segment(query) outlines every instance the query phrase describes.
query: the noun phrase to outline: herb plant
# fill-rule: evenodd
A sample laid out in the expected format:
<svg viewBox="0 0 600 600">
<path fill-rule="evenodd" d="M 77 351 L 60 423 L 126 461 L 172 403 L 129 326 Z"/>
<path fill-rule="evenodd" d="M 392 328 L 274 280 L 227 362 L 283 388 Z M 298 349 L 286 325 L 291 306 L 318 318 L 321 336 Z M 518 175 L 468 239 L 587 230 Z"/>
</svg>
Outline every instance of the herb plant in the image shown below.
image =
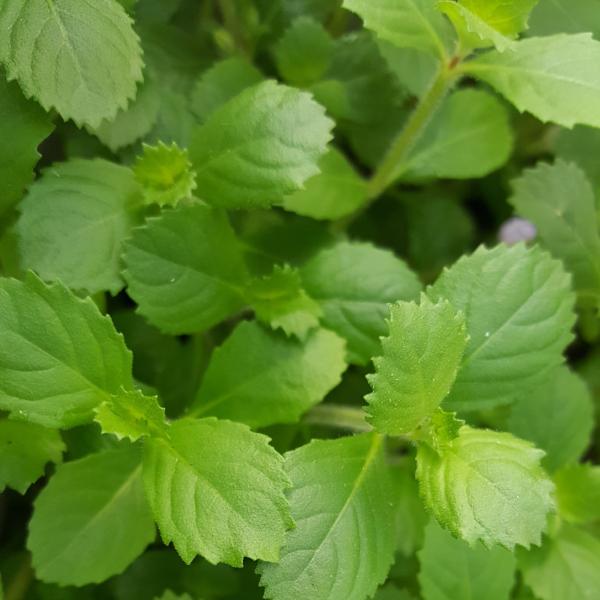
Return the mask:
<svg viewBox="0 0 600 600">
<path fill-rule="evenodd" d="M 6 600 L 243 600 L 471 600 L 597 600 L 600 596 L 600 472 L 594 410 L 600 389 L 600 237 L 597 198 L 600 186 L 600 6 L 599 0 L 82 0 L 0 0 L 0 567 Z"/>
</svg>

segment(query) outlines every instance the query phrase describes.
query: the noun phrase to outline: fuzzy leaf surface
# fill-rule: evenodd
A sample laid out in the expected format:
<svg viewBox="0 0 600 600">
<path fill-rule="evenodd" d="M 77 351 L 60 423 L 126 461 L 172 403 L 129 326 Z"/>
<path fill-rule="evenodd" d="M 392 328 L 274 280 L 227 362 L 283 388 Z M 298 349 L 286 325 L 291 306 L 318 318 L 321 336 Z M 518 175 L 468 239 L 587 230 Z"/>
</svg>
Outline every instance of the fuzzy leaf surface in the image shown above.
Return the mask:
<svg viewBox="0 0 600 600">
<path fill-rule="evenodd" d="M 86 124 L 96 128 L 103 119 L 112 119 L 120 108 L 124 108 L 135 95 L 137 82 L 142 79 L 142 53 L 138 38 L 132 27 L 131 19 L 120 4 L 114 0 L 95 0 L 91 2 L 79 0 L 4 0 L 0 8 L 0 31 L 5 32 L 0 40 L 0 61 L 4 64 L 9 79 L 17 79 L 26 96 L 35 98 L 48 111 L 53 108 L 65 119 L 72 119 L 79 125 Z"/>
<path fill-rule="evenodd" d="M 317 253 L 301 270 L 302 279 L 306 290 L 321 306 L 323 313 L 322 324 L 337 333 L 348 341 L 348 355 L 351 363 L 366 364 L 372 357 L 381 354 L 379 337 L 386 334 L 385 318 L 389 315 L 388 304 L 400 300 L 411 300 L 417 298 L 421 288 L 419 280 L 406 264 L 389 251 L 375 247 L 367 243 L 342 241 Z"/>
<path fill-rule="evenodd" d="M 277 562 L 286 529 L 293 525 L 284 491 L 290 485 L 283 467 L 283 459 L 269 444 L 269 438 L 253 432 L 243 424 L 207 418 L 198 420 L 184 419 L 174 422 L 170 428 L 168 437 L 150 438 L 144 447 L 143 474 L 146 493 L 165 545 L 171 542 L 183 560 L 188 564 L 199 554 L 212 563 L 222 562 L 241 568 L 244 557 Z"/>
<path fill-rule="evenodd" d="M 464 315 L 457 313 L 449 303 L 444 301 L 434 304 L 423 295 L 420 304 L 400 302 L 390 306 L 389 335 L 382 339 L 382 355 L 374 359 L 375 373 L 368 377 L 373 392 L 367 396 L 369 421 L 380 432 L 391 435 L 402 435 L 412 432 L 438 407 L 449 392 L 456 376 L 467 341 Z"/>
<path fill-rule="evenodd" d="M 511 551 L 516 545 L 528 546 L 540 543 L 548 514 L 553 507 L 553 485 L 540 464 L 543 453 L 531 444 L 506 433 L 463 426 L 456 437 L 438 453 L 425 443 L 419 446 L 417 456 L 417 473 L 421 494 L 426 505 L 440 523 L 451 532 L 471 544 L 479 540 L 488 548 L 498 543 Z"/>
<path fill-rule="evenodd" d="M 30 274 L 24 281 L 4 278 L 0 280 L 0 409 L 11 413 L 12 418 L 24 420 L 48 427 L 69 427 L 92 421 L 94 407 L 122 388 L 132 389 L 132 359 L 121 335 L 117 333 L 109 317 L 103 316 L 91 299 L 81 300 L 59 283 L 48 286 Z"/>
<path fill-rule="evenodd" d="M 128 284 L 128 293 L 138 304 L 138 311 L 162 331 L 173 334 L 192 333 L 207 329 L 242 308 L 244 287 L 247 275 L 237 240 L 224 212 L 201 204 L 195 204 L 164 212 L 158 217 L 149 218 L 144 226 L 134 230 L 132 237 L 125 246 L 124 260 L 125 266 L 124 276 Z"/>
<path fill-rule="evenodd" d="M 141 204 L 141 191 L 130 169 L 101 159 L 89 160 L 75 159 L 46 169 L 42 177 L 31 186 L 27 195 L 19 206 L 20 216 L 16 228 L 23 267 L 36 271 L 42 279 L 49 281 L 59 280 L 72 289 L 95 293 L 106 290 L 115 295 L 124 285 L 120 272 L 120 258 L 122 243 L 138 220 L 137 210 Z"/>
<path fill-rule="evenodd" d="M 563 351 L 572 338 L 571 329 L 574 323 L 574 295 L 570 288 L 570 279 L 559 262 L 537 247 L 529 249 L 520 244 L 510 247 L 499 245 L 491 249 L 480 247 L 472 255 L 463 257 L 443 273 L 427 292 L 433 300 L 446 299 L 466 316 L 469 339 L 460 371 L 444 407 L 453 410 L 466 410 L 501 405 L 513 401 L 526 389 L 542 382 L 554 368 L 564 362 Z"/>
<path fill-rule="evenodd" d="M 317 164 L 331 138 L 332 121 L 326 117 L 324 109 L 307 93 L 269 80 L 247 89 L 212 113 L 208 120 L 194 132 L 190 148 L 190 156 L 197 175 L 198 192 L 201 198 L 213 205 L 229 208 L 267 208 L 289 194 L 301 189 L 305 181 L 319 172 Z"/>
</svg>

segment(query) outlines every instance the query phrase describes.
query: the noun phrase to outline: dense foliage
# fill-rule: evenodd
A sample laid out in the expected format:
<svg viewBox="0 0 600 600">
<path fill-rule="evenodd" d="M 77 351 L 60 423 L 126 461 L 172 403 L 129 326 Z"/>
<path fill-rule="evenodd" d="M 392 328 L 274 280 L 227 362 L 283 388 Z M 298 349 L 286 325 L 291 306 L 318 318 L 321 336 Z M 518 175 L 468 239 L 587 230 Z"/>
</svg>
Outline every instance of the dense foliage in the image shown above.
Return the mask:
<svg viewBox="0 0 600 600">
<path fill-rule="evenodd" d="M 0 0 L 0 566 L 5 600 L 417 600 L 597 600 L 600 596 L 600 471 L 594 413 L 600 393 L 600 42 L 600 0 L 116 0 Z"/>
</svg>

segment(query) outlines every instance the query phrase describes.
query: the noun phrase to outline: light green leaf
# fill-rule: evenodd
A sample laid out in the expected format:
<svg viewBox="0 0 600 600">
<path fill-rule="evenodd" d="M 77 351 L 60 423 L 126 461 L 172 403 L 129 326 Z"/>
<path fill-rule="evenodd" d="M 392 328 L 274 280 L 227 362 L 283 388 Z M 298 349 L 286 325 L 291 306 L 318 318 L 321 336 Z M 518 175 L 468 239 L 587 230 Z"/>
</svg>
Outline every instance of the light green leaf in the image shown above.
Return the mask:
<svg viewBox="0 0 600 600">
<path fill-rule="evenodd" d="M 576 318 L 573 311 L 574 295 L 570 288 L 570 279 L 560 263 L 536 247 L 529 249 L 520 244 L 510 247 L 499 245 L 491 249 L 480 247 L 472 255 L 461 258 L 451 268 L 444 271 L 437 281 L 427 292 L 432 300 L 446 299 L 466 316 L 469 339 L 461 368 L 445 406 L 452 410 L 472 410 L 509 403 L 544 380 L 553 369 L 564 361 L 562 352 L 572 338 L 571 329 Z"/>
<path fill-rule="evenodd" d="M 124 261 L 126 268 L 123 274 L 128 284 L 128 293 L 138 304 L 138 312 L 164 332 L 176 334 L 197 332 L 209 328 L 243 307 L 243 293 L 247 275 L 238 243 L 224 212 L 201 204 L 195 204 L 164 212 L 161 216 L 148 219 L 146 225 L 135 230 L 132 237 L 125 245 Z"/>
<path fill-rule="evenodd" d="M 566 520 L 575 523 L 586 523 L 600 520 L 600 466 L 585 463 L 568 465 L 555 473 L 554 480 L 556 487 L 556 497 L 559 515 Z"/>
<path fill-rule="evenodd" d="M 265 598 L 276 600 L 305 600 L 308 594 L 313 600 L 362 600 L 373 595 L 376 589 L 386 578 L 394 556 L 395 543 L 393 485 L 383 451 L 382 437 L 374 433 L 334 440 L 316 440 L 286 455 L 286 469 L 292 481 L 293 487 L 289 494 L 292 514 L 297 526 L 288 533 L 279 564 L 261 566 L 261 585 L 265 587 Z"/>
<path fill-rule="evenodd" d="M 0 455 L 2 459 L 0 463 L 0 492 L 4 491 L 6 486 L 16 490 L 23 495 L 30 485 L 43 475 L 45 465 L 49 462 L 59 463 L 66 448 L 58 431 L 54 429 L 47 429 L 36 424 L 0 419 Z"/>
<path fill-rule="evenodd" d="M 0 61 L 4 64 L 9 79 L 17 79 L 26 96 L 34 96 L 47 111 L 53 108 L 65 119 L 73 119 L 78 125 L 86 124 L 96 128 L 103 119 L 113 119 L 119 108 L 124 108 L 135 95 L 137 82 L 142 79 L 142 60 L 139 40 L 132 28 L 132 21 L 120 4 L 113 0 L 97 0 L 90 2 L 75 0 L 4 0 L 0 12 L 0 31 L 6 32 L 0 40 Z"/>
<path fill-rule="evenodd" d="M 203 74 L 194 87 L 191 100 L 191 106 L 194 113 L 201 122 L 205 122 L 214 111 L 249 87 L 256 85 L 264 78 L 254 65 L 239 57 L 232 57 L 216 62 Z"/>
<path fill-rule="evenodd" d="M 313 100 L 309 94 L 270 80 L 247 89 L 212 113 L 206 123 L 194 132 L 190 150 L 191 159 L 196 170 L 199 193 L 203 199 L 212 204 L 229 208 L 265 208 L 282 200 L 284 196 L 301 189 L 305 181 L 318 172 L 317 162 L 325 152 L 327 143 L 331 138 L 332 122 L 324 115 L 324 109 Z"/>
<path fill-rule="evenodd" d="M 176 205 L 180 200 L 190 198 L 193 191 L 196 187 L 195 175 L 188 157 L 187 150 L 179 148 L 174 142 L 169 145 L 160 142 L 154 146 L 143 144 L 143 152 L 137 159 L 133 169 L 137 181 L 142 186 L 145 201 L 150 204 L 155 203 L 161 206 L 170 205 Z"/>
<path fill-rule="evenodd" d="M 48 286 L 29 274 L 24 282 L 5 278 L 0 279 L 0 410 L 10 412 L 13 418 L 32 422 L 48 427 L 69 427 L 91 421 L 94 407 L 124 387 L 132 390 L 131 355 L 109 318 L 102 315 L 91 299 L 81 300 L 60 284 Z"/>
<path fill-rule="evenodd" d="M 513 555 L 501 547 L 487 549 L 480 544 L 471 547 L 465 542 L 454 537 L 438 525 L 435 520 L 431 520 L 425 531 L 425 539 L 423 547 L 418 554 L 420 565 L 419 580 L 424 600 L 470 600 L 478 598 L 489 600 L 508 600 L 513 585 L 516 562 Z"/>
<path fill-rule="evenodd" d="M 549 511 L 553 508 L 552 494 L 553 485 L 540 465 L 543 452 L 532 445 L 509 434 L 463 426 L 455 439 L 439 454 L 426 444 L 419 445 L 417 456 L 417 473 L 421 494 L 427 507 L 444 527 L 471 544 L 479 540 L 487 547 L 498 544 L 512 550 L 516 544 L 527 547 L 531 544 L 539 545 Z"/>
<path fill-rule="evenodd" d="M 98 127 L 89 129 L 104 145 L 114 152 L 124 147 L 132 144 L 149 133 L 157 121 L 161 102 L 161 92 L 160 85 L 146 68 L 144 75 L 144 81 L 139 84 L 135 99 L 124 109 L 120 110 L 114 118 L 102 121 Z"/>
<path fill-rule="evenodd" d="M 537 4 L 532 13 L 530 21 L 530 34 L 537 36 L 546 36 L 558 33 L 571 33 L 592 32 L 596 38 L 600 39 L 600 0 L 543 0 Z"/>
<path fill-rule="evenodd" d="M 542 462 L 547 469 L 552 472 L 563 466 L 577 461 L 589 444 L 594 422 L 594 409 L 591 396 L 584 381 L 564 365 L 551 372 L 541 384 L 521 397 L 512 407 L 507 427 L 510 432 L 533 443 L 547 453 Z"/>
<path fill-rule="evenodd" d="M 269 331 L 254 322 L 244 322 L 239 324 L 222 346 L 215 350 L 191 410 L 194 415 L 210 415 L 242 422 L 254 427 L 262 427 L 276 423 L 294 422 L 307 410 L 321 401 L 340 381 L 345 368 L 343 340 L 330 331 L 321 329 L 311 332 L 304 342 L 286 337 L 281 334 Z"/>
<path fill-rule="evenodd" d="M 319 22 L 309 17 L 303 16 L 294 21 L 274 47 L 274 53 L 278 71 L 282 78 L 292 85 L 300 87 L 307 86 L 318 81 L 328 69 L 333 53 L 333 41 L 329 34 Z"/>
<path fill-rule="evenodd" d="M 8 83 L 0 71 L 0 215 L 16 203 L 21 197 L 25 188 L 33 180 L 33 170 L 40 157 L 36 147 L 51 133 L 53 126 L 47 115 L 33 102 L 24 98 L 16 83 Z"/>
<path fill-rule="evenodd" d="M 592 534 L 576 527 L 564 524 L 555 538 L 547 539 L 542 547 L 519 553 L 518 559 L 525 583 L 532 588 L 536 597 L 542 600 L 597 600 L 600 583 L 600 540 Z"/>
<path fill-rule="evenodd" d="M 155 538 L 155 526 L 143 491 L 140 455 L 136 448 L 128 448 L 98 453 L 60 466 L 48 484 L 34 502 L 34 514 L 29 526 L 28 548 L 32 553 L 32 562 L 37 578 L 46 582 L 77 586 L 100 582 L 123 571 Z"/>
<path fill-rule="evenodd" d="M 591 34 L 574 35 L 557 35 L 540 38 L 532 38 L 515 42 L 512 51 L 501 53 L 494 50 L 481 55 L 463 65 L 463 72 L 483 80 L 502 94 L 522 112 L 527 111 L 543 122 L 549 121 L 571 128 L 577 123 L 600 127 L 600 71 L 597 66 L 600 61 L 600 42 L 592 39 Z"/>
<path fill-rule="evenodd" d="M 36 271 L 42 279 L 49 281 L 59 280 L 72 289 L 92 294 L 105 290 L 115 294 L 125 285 L 120 273 L 120 257 L 122 243 L 138 220 L 137 212 L 141 204 L 141 191 L 130 169 L 100 159 L 90 160 L 77 159 L 47 168 L 40 179 L 30 187 L 28 194 L 19 206 L 21 214 L 16 226 L 23 267 Z"/>
<path fill-rule="evenodd" d="M 302 283 L 299 272 L 288 265 L 282 267 L 276 266 L 270 275 L 254 279 L 249 285 L 246 292 L 249 303 L 254 310 L 257 318 L 261 321 L 271 325 L 273 329 L 281 328 L 288 336 L 293 335 L 304 340 L 308 332 L 319 325 L 319 318 L 322 313 L 318 304 L 308 296 L 302 287 Z"/>
<path fill-rule="evenodd" d="M 245 425 L 211 418 L 198 420 L 184 419 L 174 422 L 170 428 L 168 438 L 149 438 L 144 447 L 143 473 L 146 492 L 165 545 L 172 542 L 182 559 L 189 564 L 198 553 L 212 563 L 223 562 L 241 568 L 244 557 L 271 561 L 277 561 L 286 529 L 293 525 L 284 493 L 289 484 L 283 468 L 283 459 L 272 449 L 266 436 L 251 432 Z"/>
<path fill-rule="evenodd" d="M 552 166 L 541 162 L 534 169 L 526 170 L 520 178 L 512 182 L 513 194 L 509 199 L 519 215 L 534 223 L 541 241 L 555 257 L 560 258 L 573 276 L 579 302 L 583 305 L 596 306 L 600 305 L 600 235 L 598 229 L 594 191 L 584 174 L 576 165 L 557 160 Z"/>
<path fill-rule="evenodd" d="M 494 96 L 482 90 L 464 89 L 456 92 L 449 97 L 434 117 L 413 149 L 406 158 L 406 163 L 398 165 L 397 173 L 407 178 L 417 178 L 430 177 L 464 179 L 483 177 L 503 165 L 509 158 L 513 144 L 513 135 L 507 110 Z"/>
<path fill-rule="evenodd" d="M 458 2 L 454 0 L 440 0 L 437 4 L 438 8 L 451 20 L 464 48 L 476 49 L 494 46 L 501 52 L 512 48 L 513 42 L 511 38 L 516 36 L 517 31 L 509 37 L 493 25 L 488 15 L 480 15 L 482 7 L 485 11 L 490 3 L 492 11 L 498 10 L 499 0 L 485 3 L 480 1 L 470 2 Z M 509 25 L 509 21 L 501 21 L 496 25 Z M 505 6 L 515 6 L 512 2 Z M 492 14 L 492 21 L 495 14 Z"/>
<path fill-rule="evenodd" d="M 452 36 L 449 25 L 436 9 L 435 0 L 344 0 L 343 6 L 356 13 L 363 19 L 365 27 L 375 32 L 381 39 L 386 40 L 400 47 L 407 47 L 427 51 L 439 57 L 445 57 L 447 44 Z"/>
<path fill-rule="evenodd" d="M 540 0 L 459 0 L 460 4 L 478 17 L 488 25 L 507 37 L 515 37 L 520 33 L 528 28 L 529 15 L 539 1 Z"/>
<path fill-rule="evenodd" d="M 147 396 L 139 390 L 121 390 L 119 394 L 114 394 L 111 398 L 98 406 L 95 411 L 95 421 L 101 425 L 102 432 L 116 435 L 118 439 L 129 438 L 132 442 L 147 436 L 160 436 L 166 434 L 167 424 L 165 420 L 165 411 L 159 404 L 156 396 Z"/>
<path fill-rule="evenodd" d="M 367 187 L 365 180 L 359 175 L 345 156 L 339 151 L 333 147 L 320 159 L 319 168 L 321 172 L 308 180 L 304 188 L 284 198 L 282 207 L 292 212 L 317 219 L 333 220 L 341 218 L 352 213 L 366 201 Z"/>
<path fill-rule="evenodd" d="M 318 301 L 323 311 L 322 324 L 348 340 L 348 358 L 352 363 L 364 364 L 381 352 L 379 337 L 386 334 L 385 318 L 389 315 L 388 304 L 400 300 L 411 300 L 418 297 L 421 285 L 416 276 L 403 261 L 394 256 L 390 251 L 377 248 L 367 243 L 343 241 L 321 251 L 302 268 L 301 273 L 305 288 L 311 297 Z"/>
<path fill-rule="evenodd" d="M 448 302 L 433 304 L 423 294 L 420 304 L 399 302 L 390 306 L 389 336 L 382 339 L 382 355 L 373 360 L 376 372 L 368 376 L 373 392 L 366 396 L 369 422 L 380 432 L 391 435 L 401 435 L 410 433 L 429 417 L 447 395 L 455 379 L 467 341 L 466 329 L 464 316 L 456 312 Z"/>
</svg>

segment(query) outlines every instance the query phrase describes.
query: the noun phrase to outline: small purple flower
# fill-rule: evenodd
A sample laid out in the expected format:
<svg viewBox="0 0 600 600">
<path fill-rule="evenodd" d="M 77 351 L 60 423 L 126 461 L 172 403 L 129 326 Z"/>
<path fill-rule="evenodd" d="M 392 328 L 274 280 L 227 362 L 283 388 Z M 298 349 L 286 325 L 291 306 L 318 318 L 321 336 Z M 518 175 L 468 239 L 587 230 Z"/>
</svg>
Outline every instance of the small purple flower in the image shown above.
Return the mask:
<svg viewBox="0 0 600 600">
<path fill-rule="evenodd" d="M 527 242 L 533 240 L 537 234 L 536 226 L 528 220 L 518 217 L 513 217 L 503 223 L 499 231 L 498 237 L 500 241 L 510 245 L 512 245 L 522 241 Z"/>
</svg>

